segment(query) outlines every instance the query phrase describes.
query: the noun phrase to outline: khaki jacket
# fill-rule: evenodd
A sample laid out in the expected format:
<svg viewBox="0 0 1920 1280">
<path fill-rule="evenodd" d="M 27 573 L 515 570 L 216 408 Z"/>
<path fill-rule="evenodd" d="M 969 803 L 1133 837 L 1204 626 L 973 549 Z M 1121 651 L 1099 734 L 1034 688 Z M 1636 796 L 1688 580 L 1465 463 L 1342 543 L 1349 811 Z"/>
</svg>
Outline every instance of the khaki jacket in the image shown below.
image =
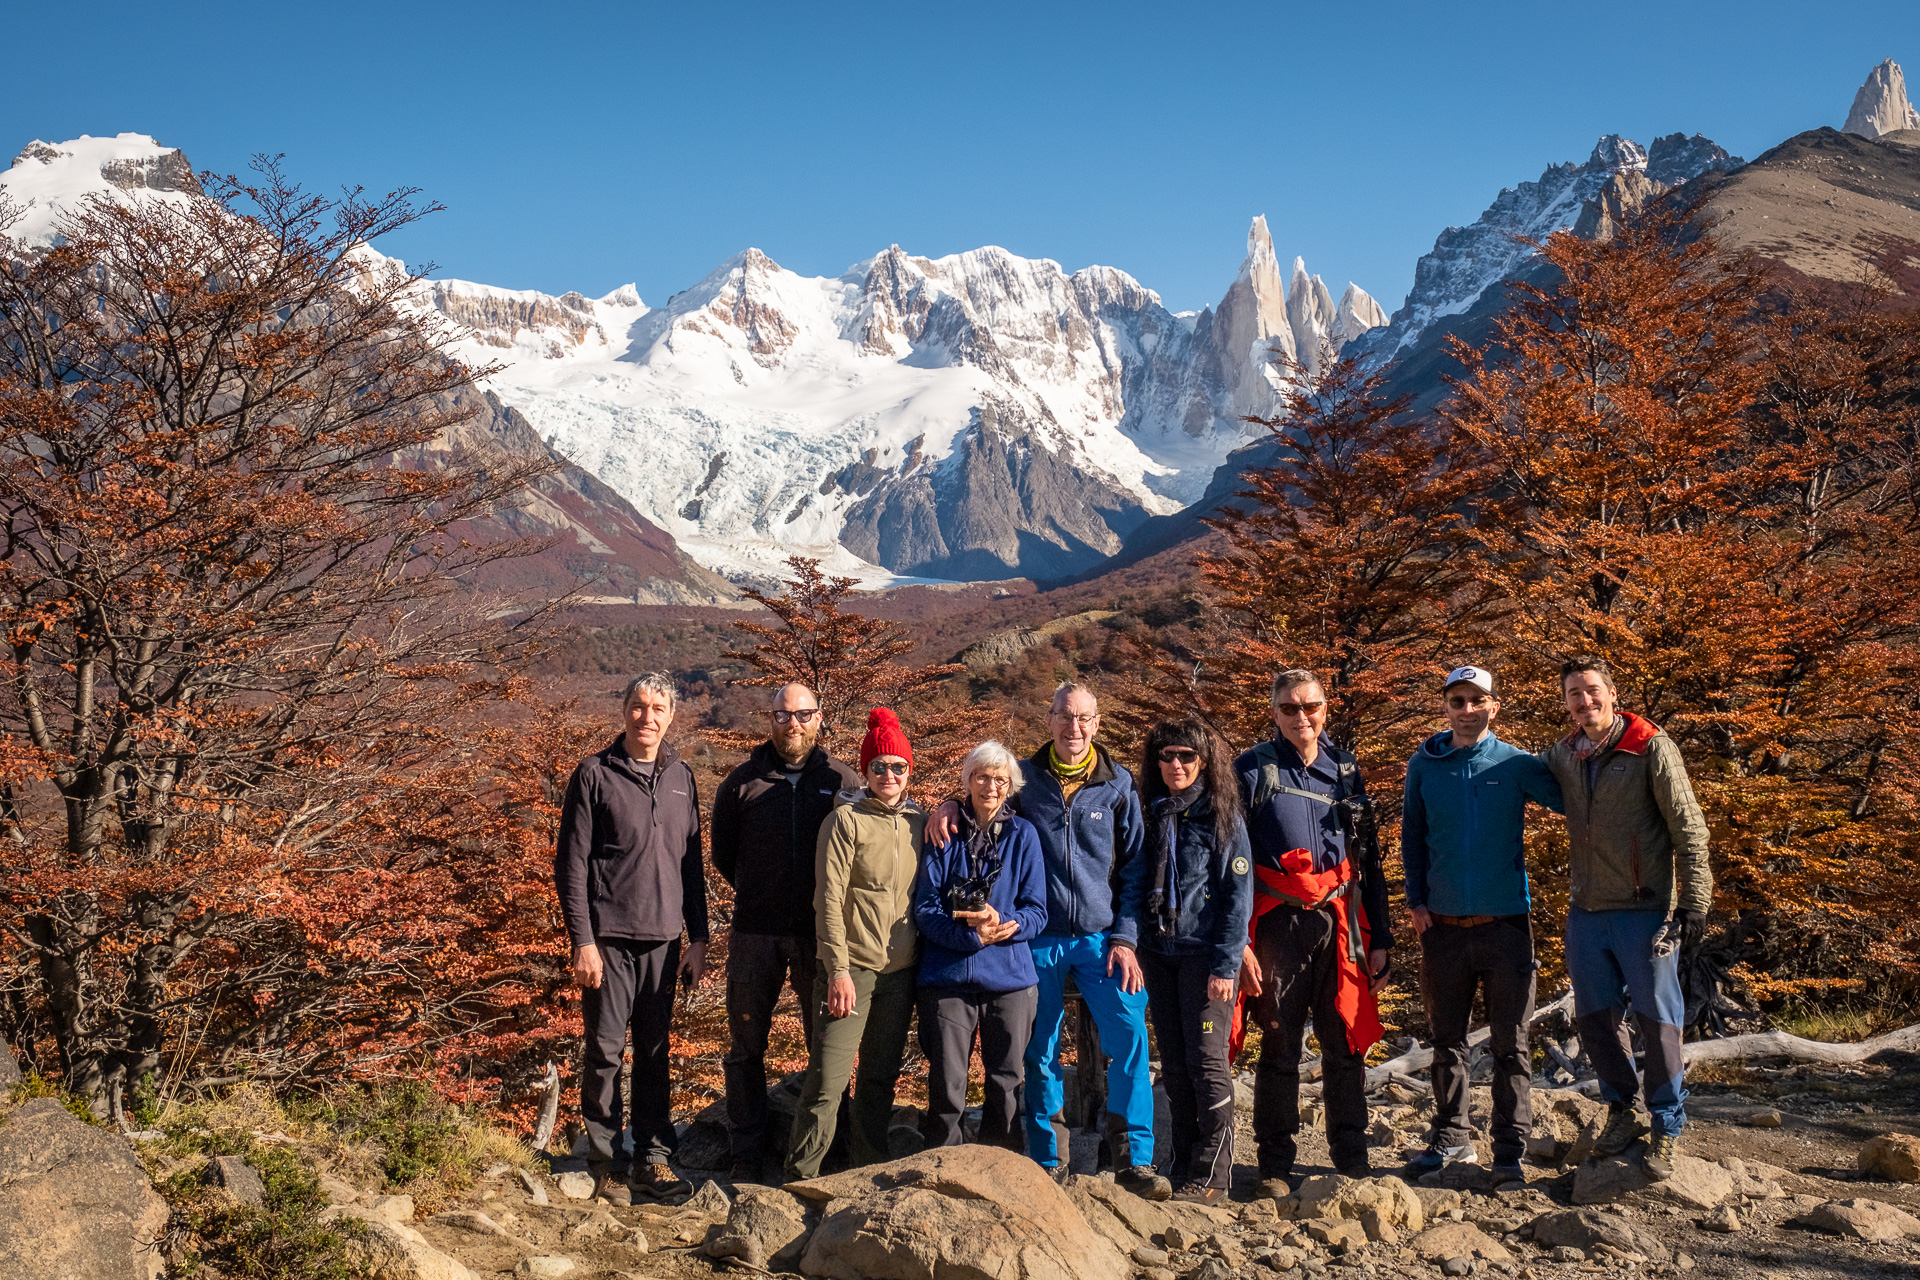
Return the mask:
<svg viewBox="0 0 1920 1280">
<path fill-rule="evenodd" d="M 856 967 L 888 974 L 903 969 L 916 961 L 917 933 L 911 914 L 914 884 L 923 853 L 926 815 L 909 801 L 896 811 L 861 791 L 841 791 L 841 803 L 822 823 L 817 841 L 814 903 L 818 958 L 832 975 Z"/>
<path fill-rule="evenodd" d="M 1663 731 L 1642 717 L 1622 712 L 1627 723 L 1616 744 L 1599 752 L 1597 760 L 1583 761 L 1574 751 L 1578 730 L 1551 747 L 1544 758 L 1563 790 L 1570 846 L 1570 896 L 1572 905 L 1590 911 L 1641 909 L 1706 911 L 1710 907 L 1712 887 L 1706 820 L 1692 790 L 1680 749 Z M 1589 785 L 1589 764 L 1597 764 Z"/>
</svg>

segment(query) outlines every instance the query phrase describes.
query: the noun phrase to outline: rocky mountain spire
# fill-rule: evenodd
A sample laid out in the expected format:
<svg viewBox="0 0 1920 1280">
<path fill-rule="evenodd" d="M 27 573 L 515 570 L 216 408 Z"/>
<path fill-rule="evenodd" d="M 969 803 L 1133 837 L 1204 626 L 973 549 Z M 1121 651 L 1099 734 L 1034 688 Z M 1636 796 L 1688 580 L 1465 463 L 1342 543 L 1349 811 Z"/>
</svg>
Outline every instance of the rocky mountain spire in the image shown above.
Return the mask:
<svg viewBox="0 0 1920 1280">
<path fill-rule="evenodd" d="M 1901 68 L 1889 57 L 1872 70 L 1856 94 L 1842 132 L 1872 139 L 1900 130 L 1920 129 L 1920 115 L 1909 100 Z"/>
<path fill-rule="evenodd" d="M 1211 343 L 1218 356 L 1230 392 L 1230 415 L 1267 415 L 1275 412 L 1277 397 L 1271 362 L 1275 351 L 1297 359 L 1298 349 L 1288 315 L 1285 288 L 1265 217 L 1254 217 L 1247 238 L 1248 253 L 1239 273 L 1216 309 L 1212 320 Z"/>
</svg>

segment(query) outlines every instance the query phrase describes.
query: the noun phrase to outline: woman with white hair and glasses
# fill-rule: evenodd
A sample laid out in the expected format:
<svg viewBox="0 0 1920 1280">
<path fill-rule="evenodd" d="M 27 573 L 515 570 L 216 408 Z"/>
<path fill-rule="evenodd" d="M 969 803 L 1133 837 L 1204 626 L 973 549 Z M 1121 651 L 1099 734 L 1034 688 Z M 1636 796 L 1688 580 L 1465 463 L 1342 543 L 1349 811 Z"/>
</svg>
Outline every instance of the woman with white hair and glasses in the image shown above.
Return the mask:
<svg viewBox="0 0 1920 1280">
<path fill-rule="evenodd" d="M 990 740 L 975 747 L 962 762 L 963 803 L 949 842 L 928 850 L 914 893 L 914 919 L 924 940 L 918 975 L 919 1038 L 928 1063 L 928 1107 L 922 1134 L 928 1147 L 960 1144 L 972 1052 L 977 1037 L 985 1071 L 985 1095 L 978 1141 L 1019 1150 L 1023 1145 L 1016 1123 L 1024 1055 L 1033 1030 L 1037 1000 L 1037 977 L 1029 943 L 1045 926 L 1047 915 L 1043 857 L 1035 828 L 1005 807 L 1022 783 L 1018 760 L 1003 744 Z"/>
</svg>

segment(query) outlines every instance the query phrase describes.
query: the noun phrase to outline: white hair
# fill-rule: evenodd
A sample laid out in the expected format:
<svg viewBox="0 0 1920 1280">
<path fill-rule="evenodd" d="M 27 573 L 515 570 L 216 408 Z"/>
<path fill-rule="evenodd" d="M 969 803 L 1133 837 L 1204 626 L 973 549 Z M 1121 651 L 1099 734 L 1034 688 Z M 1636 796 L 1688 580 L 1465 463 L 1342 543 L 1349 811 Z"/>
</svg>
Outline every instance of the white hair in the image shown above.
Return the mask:
<svg viewBox="0 0 1920 1280">
<path fill-rule="evenodd" d="M 674 711 L 677 701 L 677 688 L 671 676 L 659 671 L 636 676 L 627 683 L 621 694 L 621 702 L 623 710 L 629 707 L 635 694 L 643 690 L 665 697 L 669 715 Z"/>
<path fill-rule="evenodd" d="M 969 789 L 973 775 L 984 770 L 1004 770 L 1010 780 L 1009 797 L 1020 789 L 1023 781 L 1018 759 L 1011 750 L 997 740 L 985 740 L 971 749 L 961 764 L 961 781 L 963 789 Z"/>
</svg>

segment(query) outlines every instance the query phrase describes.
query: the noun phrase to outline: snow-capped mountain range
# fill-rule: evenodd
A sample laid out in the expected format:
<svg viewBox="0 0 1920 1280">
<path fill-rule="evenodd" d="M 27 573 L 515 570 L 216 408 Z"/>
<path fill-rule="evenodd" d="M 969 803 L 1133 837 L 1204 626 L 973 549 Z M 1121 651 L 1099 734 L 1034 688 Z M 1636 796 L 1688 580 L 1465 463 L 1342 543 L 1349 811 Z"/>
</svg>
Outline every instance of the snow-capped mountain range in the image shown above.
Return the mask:
<svg viewBox="0 0 1920 1280">
<path fill-rule="evenodd" d="M 1490 288 L 1514 276 L 1535 251 L 1526 242 L 1542 240 L 1554 231 L 1574 228 L 1588 209 L 1598 210 L 1603 192 L 1622 175 L 1642 175 L 1661 192 L 1710 170 L 1736 168 L 1744 162 L 1702 136 L 1676 133 L 1656 139 L 1648 149 L 1617 135 L 1602 135 L 1584 164 L 1563 163 L 1549 166 L 1537 180 L 1502 190 L 1486 211 L 1471 226 L 1446 228 L 1437 238 L 1433 250 L 1418 260 L 1412 290 L 1386 326 L 1366 336 L 1359 349 L 1370 358 L 1384 362 L 1415 343 L 1436 321 L 1468 310 Z"/>
<path fill-rule="evenodd" d="M 751 248 L 655 309 L 626 288 L 600 299 L 504 291 L 462 281 L 435 282 L 431 305 L 473 331 L 472 358 L 507 364 L 489 384 L 555 446 L 609 483 L 705 563 L 735 575 L 764 576 L 797 550 L 826 555 L 840 572 L 950 578 L 1056 576 L 1093 567 L 1142 519 L 1194 500 L 1228 451 L 1246 439 L 1245 414 L 1270 415 L 1279 407 L 1275 349 L 1310 366 L 1386 318 L 1371 296 L 1350 284 L 1339 301 L 1297 258 L 1285 283 L 1264 218 L 1253 219 L 1244 267 L 1217 307 L 1178 316 L 1125 272 L 1098 266 L 1075 272 L 991 247 L 932 260 L 892 247 L 835 278 L 802 278 Z"/>
<path fill-rule="evenodd" d="M 465 328 L 464 356 L 501 367 L 485 386 L 547 442 L 612 489 L 704 565 L 736 579 L 768 580 L 793 553 L 823 556 L 831 569 L 877 583 L 908 578 L 1058 577 L 1095 568 L 1144 522 L 1238 487 L 1229 453 L 1259 433 L 1244 418 L 1275 414 L 1284 384 L 1276 353 L 1312 369 L 1335 351 L 1383 362 L 1431 346 L 1452 321 L 1527 268 L 1531 240 L 1564 228 L 1600 235 L 1620 210 L 1707 172 L 1744 163 L 1704 137 L 1673 133 L 1646 147 L 1605 134 L 1584 163 L 1551 164 L 1537 180 L 1506 189 L 1471 226 L 1446 228 L 1416 267 L 1414 287 L 1392 318 L 1352 283 L 1338 301 L 1297 256 L 1284 274 L 1264 217 L 1252 219 L 1243 267 L 1215 307 L 1178 315 L 1124 271 L 1097 266 L 1074 271 L 992 247 L 930 260 L 894 246 L 832 278 L 802 277 L 749 248 L 656 308 L 628 286 L 600 298 L 510 290 L 452 279 L 424 282 L 419 303 Z M 52 242 L 57 211 L 88 194 L 185 201 L 199 190 L 184 156 L 140 134 L 29 145 L 0 178 L 0 194 L 25 211 L 7 233 L 29 247 Z M 1874 70 L 1854 101 L 1846 130 L 1871 138 L 1916 125 L 1899 68 L 1889 61 Z"/>
</svg>

